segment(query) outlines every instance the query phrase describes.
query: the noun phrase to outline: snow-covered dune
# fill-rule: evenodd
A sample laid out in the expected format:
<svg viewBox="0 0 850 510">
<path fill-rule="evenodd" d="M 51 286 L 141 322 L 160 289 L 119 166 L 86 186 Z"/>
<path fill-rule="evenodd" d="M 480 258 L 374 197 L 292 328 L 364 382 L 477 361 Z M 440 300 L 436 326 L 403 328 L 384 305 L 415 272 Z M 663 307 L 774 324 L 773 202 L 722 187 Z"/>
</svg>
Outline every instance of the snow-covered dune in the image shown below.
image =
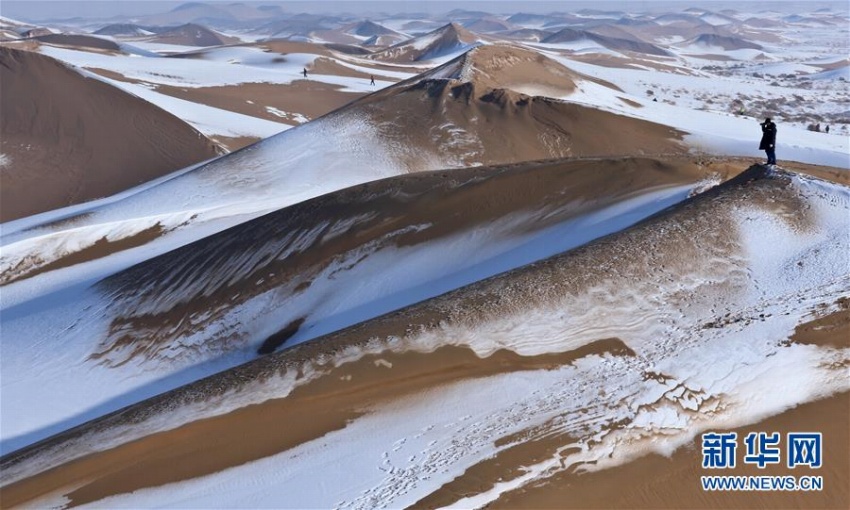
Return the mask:
<svg viewBox="0 0 850 510">
<path fill-rule="evenodd" d="M 556 162 L 433 172 L 394 178 L 348 189 L 270 213 L 124 270 L 93 285 L 87 282 L 24 296 L 42 280 L 77 277 L 78 267 L 65 267 L 6 287 L 19 303 L 3 303 L 4 405 L 2 436 L 4 449 L 15 449 L 71 426 L 256 357 L 258 353 L 302 342 L 555 254 L 626 227 L 685 198 L 693 190 L 714 184 L 737 170 L 734 165 L 699 166 L 683 161 L 628 160 Z M 92 272 L 106 273 L 115 267 L 91 260 Z M 74 387 L 80 398 L 54 392 L 56 387 Z M 43 402 L 37 413 L 29 407 L 32 401 Z M 34 362 L 42 368 L 37 374 L 28 371 Z"/>
<path fill-rule="evenodd" d="M 798 325 L 842 310 L 850 287 L 848 188 L 798 175 L 764 176 L 764 169 L 755 166 L 737 178 L 631 228 L 572 251 L 269 356 L 161 396 L 3 459 L 4 495 L 41 504 L 98 502 L 108 506 L 145 506 L 153 502 L 197 506 L 251 501 L 251 505 L 370 508 L 379 503 L 402 507 L 430 497 L 463 507 L 483 505 L 507 491 L 566 470 L 597 471 L 621 464 L 650 451 L 669 453 L 703 430 L 734 427 L 760 420 L 804 402 L 850 390 L 846 372 L 849 349 L 838 343 L 807 344 L 789 340 Z M 440 489 L 471 476 L 493 457 L 519 464 L 463 496 Z M 306 477 L 312 480 L 334 473 L 334 491 L 303 490 Z M 59 470 L 41 476 L 39 489 L 13 483 L 60 464 Z M 140 462 L 127 443 L 138 439 L 155 453 Z M 245 440 L 243 430 L 273 425 L 280 432 Z M 520 444 L 539 444 L 541 452 L 514 453 Z M 104 476 L 97 474 L 103 462 L 122 467 Z M 320 429 L 306 436 L 301 421 Z M 78 474 L 75 482 L 61 474 L 65 468 Z M 215 437 L 216 449 L 199 446 Z M 185 457 L 185 449 L 210 453 Z M 181 457 L 180 474 L 171 469 Z"/>
<path fill-rule="evenodd" d="M 685 147 L 676 140 L 682 133 L 664 126 L 565 102 L 527 96 L 502 87 L 526 88 L 531 81 L 541 90 L 567 92 L 578 82 L 604 87 L 528 50 L 489 46 L 474 50 L 434 70 L 371 95 L 330 114 L 168 179 L 145 185 L 123 196 L 4 224 L 2 240 L 4 249 L 0 266 L 4 283 L 25 279 L 61 265 L 78 264 L 73 281 L 94 280 L 128 264 L 116 261 L 118 252 L 137 250 L 133 260 L 139 261 L 280 208 L 356 184 L 410 172 L 518 162 L 571 156 L 588 157 L 684 153 Z M 606 141 L 626 128 L 635 134 L 613 145 Z M 102 257 L 114 261 L 94 268 L 83 263 Z M 17 301 L 19 290 L 11 289 L 4 302 Z M 58 278 L 45 285 L 67 285 L 74 282 Z M 157 231 L 153 240 L 138 240 L 153 231 Z"/>
</svg>

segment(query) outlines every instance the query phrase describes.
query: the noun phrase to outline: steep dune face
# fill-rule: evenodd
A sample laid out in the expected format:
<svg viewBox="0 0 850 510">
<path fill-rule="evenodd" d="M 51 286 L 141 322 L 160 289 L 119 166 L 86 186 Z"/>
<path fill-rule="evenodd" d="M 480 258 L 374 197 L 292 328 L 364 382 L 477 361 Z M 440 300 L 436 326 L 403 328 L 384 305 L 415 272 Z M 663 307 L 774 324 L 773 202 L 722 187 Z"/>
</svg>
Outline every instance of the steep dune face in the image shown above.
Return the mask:
<svg viewBox="0 0 850 510">
<path fill-rule="evenodd" d="M 0 221 L 6 221 L 109 195 L 173 171 L 218 155 L 218 149 L 199 133 L 172 115 L 142 100 L 94 79 L 87 78 L 52 59 L 35 53 L 1 47 L 0 52 L 0 84 L 2 88 L 2 128 L 3 180 L 0 210 Z"/>
<path fill-rule="evenodd" d="M 92 287 L 76 290 L 72 299 L 60 291 L 4 310 L 4 331 L 12 338 L 29 334 L 72 346 L 81 363 L 74 369 L 42 362 L 41 380 L 54 382 L 3 396 L 6 409 L 14 409 L 35 399 L 45 403 L 41 411 L 15 420 L 19 429 L 4 421 L 5 437 L 35 432 L 71 417 L 80 422 L 80 404 L 42 390 L 61 385 L 79 369 L 88 374 L 87 406 L 116 408 L 141 394 L 150 395 L 228 367 L 269 352 L 325 334 L 571 248 L 630 225 L 686 197 L 690 191 L 738 171 L 736 166 L 713 165 L 706 168 L 686 161 L 624 160 L 602 161 L 562 161 L 412 174 L 358 186 L 271 213 L 115 274 Z M 19 381 L 29 377 L 18 370 L 42 349 L 20 345 L 4 347 L 7 376 Z M 74 268 L 58 268 L 56 273 L 65 274 Z"/>
<path fill-rule="evenodd" d="M 152 496 L 201 505 L 212 498 L 220 504 L 251 497 L 265 505 L 298 504 L 367 508 L 380 502 L 394 506 L 478 506 L 496 500 L 504 492 L 566 472 L 598 471 L 620 465 L 648 452 L 669 453 L 692 440 L 699 431 L 739 427 L 807 401 L 850 390 L 845 370 L 850 352 L 846 346 L 790 340 L 798 325 L 841 310 L 850 286 L 850 270 L 846 257 L 850 191 L 845 187 L 793 175 L 767 176 L 756 166 L 743 175 L 640 224 L 586 246 L 258 360 L 143 403 L 2 459 L 4 496 L 22 503 L 56 491 L 79 503 L 182 479 L 165 492 L 138 491 L 109 503 L 141 506 Z M 332 469 L 344 472 L 334 492 L 293 496 L 304 479 Z M 258 438 L 247 452 L 228 445 L 244 444 L 242 431 L 265 422 L 275 415 L 278 432 Z M 258 485 L 237 490 L 222 481 L 250 475 Z M 294 423 L 316 423 L 324 415 L 320 441 Z M 204 450 L 214 436 L 217 446 L 209 456 L 194 457 L 184 452 Z M 139 448 L 152 453 L 139 464 Z M 841 470 L 826 472 L 838 484 Z M 109 475 L 101 475 L 103 465 L 113 466 Z M 394 389 L 377 396 L 375 388 Z"/>
<path fill-rule="evenodd" d="M 398 44 L 369 56 L 377 60 L 391 62 L 417 62 L 442 57 L 468 49 L 478 43 L 478 38 L 462 26 L 456 23 L 451 23 L 424 35 Z"/>
<path fill-rule="evenodd" d="M 678 141 L 682 133 L 664 126 L 544 97 L 549 96 L 566 97 L 586 78 L 538 53 L 510 46 L 490 45 L 476 48 L 443 66 L 382 92 L 357 101 L 353 109 L 368 114 L 383 136 L 395 145 L 420 147 L 452 165 L 491 164 L 552 158 L 668 154 L 684 152 L 684 148 Z M 408 158 L 413 168 L 423 160 L 420 152 Z"/>
</svg>

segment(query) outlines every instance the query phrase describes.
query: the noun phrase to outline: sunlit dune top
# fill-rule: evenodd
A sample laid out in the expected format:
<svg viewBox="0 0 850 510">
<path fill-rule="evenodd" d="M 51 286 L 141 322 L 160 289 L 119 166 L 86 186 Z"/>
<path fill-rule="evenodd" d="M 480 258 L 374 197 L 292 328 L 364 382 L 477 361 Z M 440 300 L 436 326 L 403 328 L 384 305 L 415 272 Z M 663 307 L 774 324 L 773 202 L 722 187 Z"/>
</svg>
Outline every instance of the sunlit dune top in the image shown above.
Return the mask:
<svg viewBox="0 0 850 510">
<path fill-rule="evenodd" d="M 456 80 L 462 83 L 470 83 L 480 89 L 492 89 L 505 88 L 530 95 L 539 95 L 557 97 L 567 95 L 575 89 L 579 75 L 556 61 L 540 53 L 519 47 L 505 44 L 493 44 L 475 47 L 457 58 L 422 76 L 427 79 L 443 79 Z"/>
</svg>

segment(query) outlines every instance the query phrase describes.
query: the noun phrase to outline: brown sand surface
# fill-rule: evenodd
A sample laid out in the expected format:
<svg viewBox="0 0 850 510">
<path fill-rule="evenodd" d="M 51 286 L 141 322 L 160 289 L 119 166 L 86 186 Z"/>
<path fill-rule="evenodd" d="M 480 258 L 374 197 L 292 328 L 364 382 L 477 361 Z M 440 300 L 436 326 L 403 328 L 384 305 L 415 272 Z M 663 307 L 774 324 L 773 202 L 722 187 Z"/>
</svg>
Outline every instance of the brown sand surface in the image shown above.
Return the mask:
<svg viewBox="0 0 850 510">
<path fill-rule="evenodd" d="M 664 64 L 656 59 L 643 58 L 637 54 L 630 57 L 588 53 L 586 54 L 574 54 L 566 52 L 561 53 L 573 60 L 600 66 L 612 68 L 635 69 L 651 68 L 657 70 L 665 72 L 676 73 L 682 72 L 682 69 L 674 66 Z"/>
<path fill-rule="evenodd" d="M 814 63 L 809 65 L 812 65 L 818 67 L 826 71 L 840 69 L 850 66 L 850 59 L 846 58 L 830 63 L 824 64 Z"/>
<path fill-rule="evenodd" d="M 478 37 L 458 23 L 453 22 L 428 33 L 429 43 L 422 47 L 408 41 L 404 41 L 385 50 L 374 53 L 369 57 L 382 61 L 389 62 L 410 63 L 440 55 L 454 50 L 463 45 L 473 44 L 477 41 Z"/>
<path fill-rule="evenodd" d="M 408 80 L 355 101 L 346 112 L 369 115 L 385 139 L 398 146 L 417 147 L 421 150 L 407 157 L 404 162 L 415 172 L 423 165 L 422 151 L 428 151 L 430 157 L 453 161 L 453 166 L 484 165 L 567 157 L 666 156 L 685 154 L 687 149 L 681 140 L 684 133 L 670 127 L 546 97 L 546 95 L 567 95 L 575 86 L 576 80 L 585 78 L 537 52 L 509 46 L 496 45 L 477 48 L 448 63 L 444 69 Z M 457 77 L 446 80 L 444 71 L 452 71 Z M 515 91 L 511 87 L 527 91 L 534 96 Z"/>
<path fill-rule="evenodd" d="M 0 46 L 0 82 L 3 92 L 0 98 L 2 140 L 0 150 L 9 161 L 3 168 L 3 185 L 0 191 L 0 221 L 6 221 L 112 194 L 176 170 L 218 155 L 220 150 L 201 134 L 171 114 L 103 82 L 86 78 L 53 59 L 36 53 Z"/>
<path fill-rule="evenodd" d="M 846 169 L 816 165 L 791 161 L 781 161 L 780 166 L 789 170 L 810 175 L 818 178 L 845 185 L 850 185 L 850 172 Z"/>
<path fill-rule="evenodd" d="M 825 315 L 803 324 L 798 325 L 793 336 L 790 341 L 798 343 L 822 346 L 829 346 L 837 348 L 845 348 L 850 347 L 850 298 L 845 298 L 838 301 L 839 310 Z"/>
<path fill-rule="evenodd" d="M 169 86 L 158 86 L 157 91 L 171 96 L 206 105 L 290 125 L 298 125 L 294 118 L 285 118 L 271 113 L 265 108 L 269 106 L 285 112 L 300 113 L 311 120 L 339 108 L 365 94 L 359 93 L 343 92 L 339 86 L 307 80 L 296 80 L 289 84 L 249 83 L 233 86 L 226 86 L 191 88 L 181 88 Z"/>
<path fill-rule="evenodd" d="M 633 352 L 618 339 L 597 341 L 570 352 L 529 357 L 523 357 L 509 351 L 499 351 L 482 360 L 467 348 L 445 346 L 431 353 L 383 353 L 366 357 L 330 370 L 321 377 L 295 390 L 289 396 L 242 408 L 227 414 L 190 423 L 177 429 L 152 435 L 54 468 L 34 477 L 3 487 L 2 500 L 5 508 L 21 505 L 38 497 L 64 488 L 73 505 L 85 504 L 112 495 L 200 476 L 275 454 L 344 427 L 347 422 L 375 407 L 424 390 L 464 380 L 517 371 L 547 369 L 565 365 L 585 356 L 609 353 L 614 355 L 633 356 Z"/>
<path fill-rule="evenodd" d="M 741 462 L 742 454 L 739 447 L 737 468 L 725 470 L 702 470 L 701 440 L 699 435 L 687 446 L 679 449 L 669 458 L 654 453 L 621 466 L 592 473 L 580 474 L 565 472 L 503 495 L 487 508 L 526 509 L 601 508 L 654 509 L 661 508 L 824 508 L 844 509 L 850 508 L 850 400 L 850 394 L 843 393 L 815 402 L 804 404 L 755 424 L 733 429 L 738 435 L 739 441 L 750 432 L 781 432 L 783 452 L 786 432 L 823 432 L 823 466 L 819 469 L 802 468 L 789 469 L 783 465 L 769 465 L 764 470 Z M 824 477 L 824 491 L 750 491 L 702 491 L 700 476 L 721 474 L 752 476 L 775 475 L 816 475 Z"/>
<path fill-rule="evenodd" d="M 578 211 L 564 207 L 573 199 L 581 199 L 584 208 L 604 204 L 644 189 L 695 182 L 709 175 L 727 178 L 741 170 L 741 165 L 717 161 L 704 164 L 682 158 L 663 162 L 639 159 L 603 162 L 597 160 L 532 162 L 495 168 L 485 167 L 428 172 L 401 176 L 340 191 L 271 214 L 282 217 L 278 223 L 268 223 L 269 216 L 209 238 L 213 244 L 198 250 L 177 250 L 168 261 L 160 257 L 144 264 L 153 264 L 158 268 L 140 277 L 146 279 L 154 274 L 165 275 L 193 267 L 207 267 L 207 263 L 198 260 L 182 265 L 183 255 L 234 258 L 234 269 L 244 244 L 254 235 L 260 236 L 253 243 L 274 244 L 291 229 L 300 230 L 314 228 L 318 222 L 326 220 L 337 222 L 361 213 L 375 215 L 353 239 L 351 235 L 340 236 L 320 248 L 320 253 L 309 250 L 271 271 L 275 277 L 265 278 L 259 276 L 265 269 L 259 268 L 251 274 L 262 280 L 234 297 L 227 293 L 208 293 L 170 311 L 168 317 L 188 313 L 180 322 L 190 329 L 193 320 L 189 319 L 198 306 L 220 298 L 226 309 L 271 286 L 286 285 L 287 279 L 301 280 L 307 286 L 313 275 L 340 254 L 386 235 L 402 225 L 429 223 L 439 217 L 438 226 L 397 238 L 397 242 L 414 244 L 435 236 L 455 232 L 523 210 L 561 210 L 536 223 L 539 229 Z M 168 330 L 146 319 L 144 324 L 134 324 L 149 344 L 155 344 Z M 16 268 L 7 278 L 22 279 L 42 272 L 43 260 L 28 260 Z M 121 244 L 110 243 L 86 252 L 86 257 L 73 257 L 74 263 L 96 259 L 114 252 Z M 135 295 L 134 284 L 119 293 L 121 302 Z M 410 206 L 409 199 L 420 195 L 423 200 L 420 205 Z M 56 267 L 67 267 L 63 257 L 55 261 Z M 122 313 L 118 322 L 137 319 Z M 479 204 L 472 214 L 466 212 L 472 202 Z M 127 331 L 126 326 L 115 323 L 115 331 Z M 163 316 L 149 319 L 171 321 Z M 112 349 L 109 341 L 104 349 Z M 224 246 L 233 246 L 234 252 Z"/>
<path fill-rule="evenodd" d="M 120 48 L 118 44 L 113 41 L 104 38 L 86 35 L 72 34 L 51 34 L 34 37 L 38 41 L 45 43 L 71 47 L 79 49 L 88 50 L 94 49 L 112 52 L 119 52 Z"/>
</svg>

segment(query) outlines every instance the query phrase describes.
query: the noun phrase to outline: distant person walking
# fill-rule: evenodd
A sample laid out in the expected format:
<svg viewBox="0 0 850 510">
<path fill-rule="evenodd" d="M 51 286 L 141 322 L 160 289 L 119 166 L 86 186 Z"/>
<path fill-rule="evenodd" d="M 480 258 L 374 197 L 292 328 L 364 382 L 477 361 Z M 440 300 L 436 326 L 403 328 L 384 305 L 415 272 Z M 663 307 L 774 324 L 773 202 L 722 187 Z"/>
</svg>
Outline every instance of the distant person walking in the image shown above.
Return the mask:
<svg viewBox="0 0 850 510">
<path fill-rule="evenodd" d="M 307 72 L 306 68 L 303 68 L 303 71 L 302 71 L 304 78 L 307 78 Z"/>
<path fill-rule="evenodd" d="M 764 122 L 760 124 L 763 133 L 759 147 L 759 150 L 765 150 L 767 157 L 767 165 L 775 165 L 776 163 L 775 149 L 777 129 L 776 125 L 772 122 L 771 118 L 767 117 Z"/>
<path fill-rule="evenodd" d="M 375 80 L 373 75 L 370 75 L 370 85 L 374 86 L 375 84 Z"/>
<path fill-rule="evenodd" d="M 825 128 L 825 133 L 827 133 L 828 135 L 830 128 L 828 124 Z"/>
</svg>

